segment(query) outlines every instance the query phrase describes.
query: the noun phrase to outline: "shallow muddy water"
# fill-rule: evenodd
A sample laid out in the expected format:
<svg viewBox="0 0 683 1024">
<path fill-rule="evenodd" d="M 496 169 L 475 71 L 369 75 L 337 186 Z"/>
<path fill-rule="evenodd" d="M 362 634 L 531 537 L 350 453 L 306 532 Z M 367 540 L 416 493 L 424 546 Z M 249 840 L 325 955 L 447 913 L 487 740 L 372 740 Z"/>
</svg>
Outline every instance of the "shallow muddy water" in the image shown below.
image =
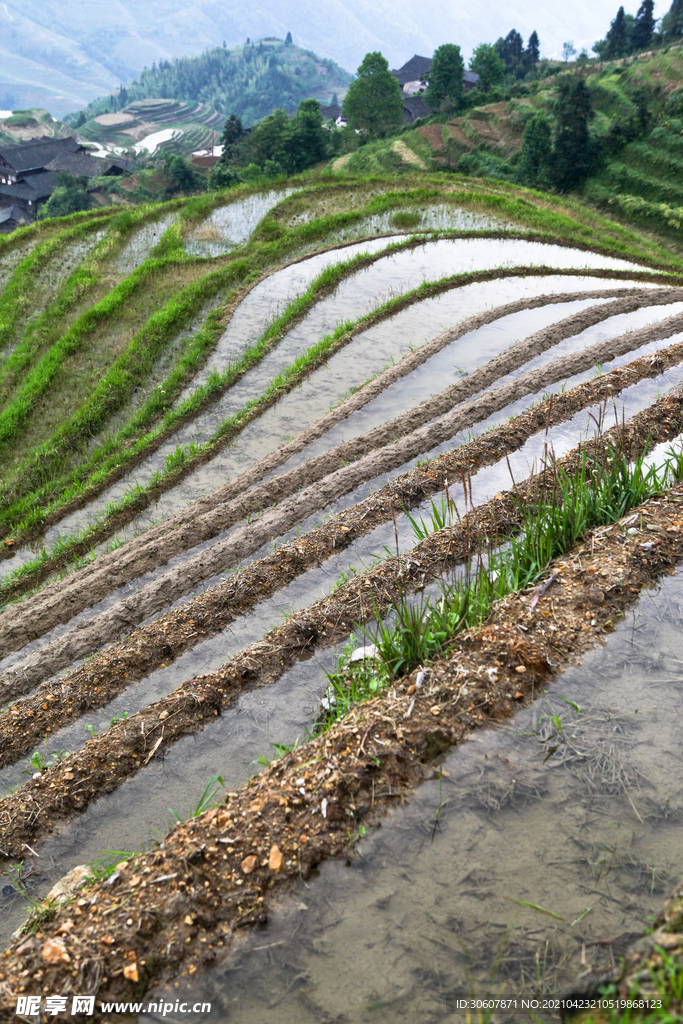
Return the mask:
<svg viewBox="0 0 683 1024">
<path fill-rule="evenodd" d="M 252 288 L 235 312 L 228 326 L 206 364 L 181 396 L 179 401 L 186 397 L 197 387 L 205 384 L 210 373 L 223 371 L 229 363 L 238 359 L 246 347 L 254 342 L 290 301 L 303 292 L 323 269 L 333 264 L 345 261 L 363 252 L 374 253 L 381 250 L 402 236 L 397 235 L 392 238 L 375 239 L 318 254 L 277 271 Z"/>
<path fill-rule="evenodd" d="M 248 1024 L 386 1021 L 427 1024 L 465 1019 L 457 1000 L 493 996 L 517 1000 L 517 1013 L 494 1013 L 492 1020 L 540 1019 L 521 1008 L 521 1000 L 562 994 L 586 968 L 616 964 L 627 943 L 638 935 L 681 875 L 683 842 L 683 779 L 679 739 L 683 720 L 683 682 L 679 638 L 683 620 L 683 575 L 665 579 L 659 592 L 647 593 L 606 642 L 554 681 L 547 694 L 516 715 L 505 728 L 478 732 L 442 760 L 432 780 L 423 783 L 403 808 L 399 805 L 359 842 L 350 858 L 324 862 L 316 876 L 280 902 L 266 928 L 246 935 L 224 962 L 191 984 L 192 999 L 212 1002 L 212 1017 Z M 549 716 L 560 716 L 561 732 Z M 161 1019 L 153 1013 L 140 1021 Z"/>
<path fill-rule="evenodd" d="M 430 358 L 408 375 L 391 384 L 375 398 L 293 456 L 271 475 L 280 474 L 344 441 L 357 437 L 404 411 L 414 407 L 465 375 L 481 366 L 512 343 L 583 309 L 608 301 L 604 299 L 587 299 L 522 311 L 502 318 L 465 335 Z M 555 359 L 631 330 L 657 322 L 683 311 L 683 302 L 663 307 L 646 307 L 630 313 L 616 315 L 560 342 L 497 380 L 493 386 L 497 387 L 521 375 L 542 367 Z M 602 365 L 605 371 L 617 363 L 607 361 Z M 568 387 L 591 374 L 578 375 Z M 626 358 L 628 362 L 637 356 L 632 351 Z M 671 339 L 665 339 L 661 344 L 671 344 Z M 526 408 L 530 400 L 521 399 Z"/>
<path fill-rule="evenodd" d="M 243 199 L 227 203 L 214 209 L 207 218 L 194 228 L 186 240 L 185 250 L 189 255 L 215 257 L 224 253 L 247 240 L 257 225 L 273 207 L 295 190 L 288 188 L 250 195 Z"/>
<path fill-rule="evenodd" d="M 134 231 L 131 236 L 124 244 L 113 262 L 113 270 L 117 277 L 123 277 L 129 275 L 145 260 L 149 257 L 151 249 L 158 244 L 165 232 L 178 218 L 178 211 L 172 211 L 157 219 L 148 221 Z"/>
<path fill-rule="evenodd" d="M 532 266 L 544 263 L 557 267 L 590 267 L 630 269 L 627 263 L 559 247 L 511 240 L 483 239 L 442 239 L 388 256 L 344 279 L 329 297 L 320 301 L 297 329 L 304 329 L 310 337 L 308 344 L 318 335 L 331 330 L 341 321 L 355 318 L 374 309 L 378 304 L 428 280 L 477 269 L 524 264 Z M 196 384 L 204 383 L 210 371 L 223 371 L 277 314 L 283 305 L 303 290 L 324 267 L 346 260 L 363 251 L 376 252 L 392 242 L 392 237 L 358 244 L 321 254 L 272 274 L 252 290 L 238 309 L 205 368 L 196 379 Z"/>
<path fill-rule="evenodd" d="M 503 232 L 515 229 L 513 225 L 482 214 L 472 212 L 447 204 L 438 204 L 426 209 L 408 211 L 418 215 L 419 219 L 409 230 L 418 233 L 424 231 L 451 231 L 455 232 L 478 231 L 494 231 Z M 325 237 L 330 243 L 348 241 L 355 237 L 390 232 L 397 229 L 396 211 L 363 217 L 359 222 L 339 228 Z"/>
</svg>

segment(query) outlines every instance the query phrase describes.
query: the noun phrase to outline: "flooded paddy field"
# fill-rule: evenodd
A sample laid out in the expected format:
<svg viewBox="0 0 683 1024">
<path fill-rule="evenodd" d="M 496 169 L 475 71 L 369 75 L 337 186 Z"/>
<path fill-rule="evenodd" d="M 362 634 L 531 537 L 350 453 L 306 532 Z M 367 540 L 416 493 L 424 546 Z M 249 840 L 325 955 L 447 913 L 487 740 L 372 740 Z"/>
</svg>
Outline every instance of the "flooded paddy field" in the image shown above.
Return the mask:
<svg viewBox="0 0 683 1024">
<path fill-rule="evenodd" d="M 192 992 L 232 1020 L 260 1024 L 273 1018 L 292 1022 L 396 1020 L 435 1022 L 461 1018 L 457 1002 L 472 996 L 517 1000 L 517 1012 L 496 1012 L 491 1019 L 530 1019 L 520 1001 L 551 997 L 568 989 L 579 974 L 615 965 L 680 877 L 683 817 L 679 743 L 682 679 L 678 638 L 683 612 L 683 579 L 679 573 L 641 601 L 600 648 L 585 657 L 581 666 L 568 669 L 549 691 L 499 730 L 480 732 L 442 760 L 405 808 L 398 806 L 383 820 L 381 829 L 358 842 L 350 859 L 330 861 L 279 905 L 268 924 L 245 941 Z"/>
<path fill-rule="evenodd" d="M 0 902 L 6 955 L 0 966 L 0 1000 L 37 988 L 156 1000 L 188 990 L 228 1021 L 456 1020 L 466 996 L 552 997 L 615 966 L 681 876 L 681 807 L 677 747 L 681 679 L 676 644 L 681 614 L 683 292 L 676 259 L 647 239 L 626 245 L 617 226 L 597 218 L 591 250 L 559 231 L 528 231 L 510 216 L 438 201 L 419 210 L 419 239 L 406 236 L 391 207 L 317 239 L 313 231 L 329 200 L 271 188 L 216 205 L 186 227 L 182 202 L 141 224 L 116 252 L 116 274 L 143 290 L 146 259 L 170 228 L 183 242 L 172 258 L 193 283 L 217 267 L 228 275 L 155 344 L 132 400 L 101 418 L 88 440 L 89 460 L 106 450 L 113 479 L 72 494 L 38 541 L 21 542 L 23 521 L 6 519 L 5 604 L 0 610 Z M 570 507 L 566 480 L 586 498 L 592 518 L 545 552 L 535 568 L 490 599 L 498 568 L 538 521 L 560 530 L 548 494 Z M 441 609 L 478 578 L 483 611 L 452 615 L 443 637 L 393 671 L 382 639 Z M 149 394 L 185 360 L 171 399 L 152 417 Z M 26 498 L 48 486 L 36 473 L 48 456 L 39 449 L 26 465 Z M 115 467 L 117 440 L 126 429 L 137 454 L 132 468 Z M 10 448 L 14 398 L 0 412 L 0 444 Z M 260 237 L 264 217 L 279 225 L 290 250 Z M 62 904 L 52 888 L 67 876 L 86 883 Z M 609 501 L 589 503 L 609 476 Z M 158 329 L 152 317 L 130 352 Z M 183 414 L 158 443 L 153 430 Z M 150 1010 L 139 1020 L 177 1019 Z M 360 646 L 360 676 L 348 658 Z M 27 584 L 9 591 L 18 568 Z M 51 569 L 36 574 L 36 555 Z"/>
</svg>

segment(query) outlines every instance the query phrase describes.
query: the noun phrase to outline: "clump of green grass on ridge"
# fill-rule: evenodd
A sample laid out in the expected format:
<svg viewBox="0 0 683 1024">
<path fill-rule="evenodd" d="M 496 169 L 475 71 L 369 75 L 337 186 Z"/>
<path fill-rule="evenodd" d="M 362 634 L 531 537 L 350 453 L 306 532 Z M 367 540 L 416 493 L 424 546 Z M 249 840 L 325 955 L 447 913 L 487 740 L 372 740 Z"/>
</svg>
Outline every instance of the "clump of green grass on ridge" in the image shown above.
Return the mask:
<svg viewBox="0 0 683 1024">
<path fill-rule="evenodd" d="M 645 467 L 646 451 L 632 463 L 625 452 L 611 450 L 606 466 L 592 467 L 585 454 L 579 471 L 570 477 L 562 467 L 553 468 L 550 491 L 528 506 L 520 505 L 523 516 L 522 529 L 501 549 L 473 552 L 466 566 L 465 578 L 453 583 L 441 582 L 439 598 L 413 603 L 403 594 L 394 607 L 395 623 L 391 625 L 379 619 L 375 628 L 362 629 L 367 642 L 377 645 L 378 658 L 350 664 L 353 640 L 339 660 L 338 670 L 328 674 L 329 683 L 323 725 L 327 726 L 347 714 L 351 707 L 387 688 L 395 680 L 445 654 L 453 638 L 460 632 L 478 625 L 488 617 L 495 602 L 538 583 L 552 559 L 567 554 L 588 531 L 598 526 L 616 522 L 630 510 L 683 478 L 683 451 L 670 450 L 663 467 Z M 431 527 L 409 516 L 417 541 L 451 524 L 454 506 L 448 497 L 442 510 L 432 503 Z"/>
</svg>

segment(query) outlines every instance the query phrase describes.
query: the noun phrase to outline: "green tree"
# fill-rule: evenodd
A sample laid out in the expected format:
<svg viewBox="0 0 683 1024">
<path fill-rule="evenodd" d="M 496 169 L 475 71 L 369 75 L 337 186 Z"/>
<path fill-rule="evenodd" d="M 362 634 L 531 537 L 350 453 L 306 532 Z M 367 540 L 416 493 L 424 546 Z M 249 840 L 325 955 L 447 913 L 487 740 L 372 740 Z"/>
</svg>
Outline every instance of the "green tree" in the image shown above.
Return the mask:
<svg viewBox="0 0 683 1024">
<path fill-rule="evenodd" d="M 625 11 L 623 6 L 621 6 L 612 22 L 609 30 L 604 41 L 604 45 L 600 51 L 600 56 L 605 59 L 609 60 L 621 57 L 628 53 L 630 49 L 630 42 Z"/>
<path fill-rule="evenodd" d="M 235 186 L 240 182 L 240 178 L 236 171 L 223 162 L 219 161 L 210 171 L 208 181 L 208 189 L 214 191 L 219 190 Z"/>
<path fill-rule="evenodd" d="M 319 102 L 314 99 L 301 100 L 296 116 L 290 118 L 284 110 L 277 110 L 263 119 L 252 131 L 251 135 L 243 137 L 238 144 L 233 146 L 233 156 L 224 165 L 234 165 L 237 159 L 245 169 L 241 172 L 242 176 L 253 177 L 263 173 L 270 177 L 299 172 L 329 157 L 332 145 L 330 132 L 324 128 Z"/>
<path fill-rule="evenodd" d="M 88 209 L 90 205 L 90 197 L 87 191 L 87 178 L 83 176 L 76 176 L 68 172 L 62 171 L 56 173 L 57 186 L 47 202 L 42 205 L 37 216 L 40 218 L 66 216 L 72 213 Z"/>
<path fill-rule="evenodd" d="M 513 28 L 504 39 L 501 36 L 493 46 L 505 64 L 506 72 L 514 74 L 517 70 L 518 66 L 522 63 L 524 47 L 522 38 L 519 32 Z"/>
<path fill-rule="evenodd" d="M 286 37 L 285 41 L 285 45 L 289 46 L 293 45 L 293 41 L 291 31 L 288 31 Z"/>
<path fill-rule="evenodd" d="M 589 123 L 594 115 L 589 91 L 583 78 L 579 76 L 561 76 L 558 85 L 558 95 L 555 104 L 556 132 L 551 168 L 553 184 L 561 191 L 566 191 L 580 184 L 593 168 L 596 156 L 595 147 L 589 132 Z"/>
<path fill-rule="evenodd" d="M 428 77 L 428 87 L 424 95 L 425 100 L 430 107 L 450 111 L 457 108 L 461 102 L 464 90 L 463 80 L 464 70 L 464 64 L 459 45 L 446 43 L 435 49 Z"/>
<path fill-rule="evenodd" d="M 381 53 L 376 51 L 366 55 L 358 69 L 357 77 L 350 85 L 343 103 L 343 113 L 350 127 L 363 131 L 372 136 L 381 136 L 403 124 L 403 106 L 400 87 L 397 80 L 389 71 L 388 63 Z"/>
<path fill-rule="evenodd" d="M 654 10 L 654 0 L 643 0 L 637 12 L 635 19 L 632 36 L 632 47 L 637 50 L 646 48 L 651 44 L 654 32 L 655 22 L 653 10 Z"/>
<path fill-rule="evenodd" d="M 539 61 L 540 57 L 540 42 L 537 32 L 534 30 L 529 38 L 528 45 L 524 55 L 527 64 L 533 69 Z"/>
<path fill-rule="evenodd" d="M 673 0 L 671 7 L 662 20 L 662 34 L 665 40 L 677 39 L 683 35 L 683 0 Z"/>
<path fill-rule="evenodd" d="M 296 116 L 293 120 L 290 146 L 289 163 L 290 169 L 295 172 L 314 165 L 324 160 L 328 156 L 330 132 L 324 128 L 319 100 L 313 99 L 301 100 Z"/>
<path fill-rule="evenodd" d="M 472 58 L 469 65 L 471 70 L 479 75 L 478 87 L 484 92 L 488 92 L 491 86 L 498 84 L 503 80 L 505 72 L 505 64 L 492 45 L 487 43 L 481 43 L 474 49 Z"/>
<path fill-rule="evenodd" d="M 527 122 L 524 133 L 522 149 L 518 171 L 518 178 L 521 184 L 534 188 L 547 188 L 550 183 L 550 168 L 552 156 L 552 136 L 550 123 L 544 114 L 538 113 Z"/>
<path fill-rule="evenodd" d="M 244 136 L 245 132 L 242 123 L 241 118 L 232 113 L 226 120 L 221 138 L 221 143 L 225 148 L 229 147 L 237 142 Z"/>
<path fill-rule="evenodd" d="M 204 180 L 196 171 L 190 162 L 179 154 L 165 154 L 165 165 L 172 182 L 171 192 L 181 191 L 188 192 L 204 187 Z"/>
<path fill-rule="evenodd" d="M 247 149 L 252 161 L 262 169 L 268 159 L 284 167 L 288 167 L 293 127 L 289 117 L 284 110 L 278 109 L 261 120 L 257 126 L 253 129 L 247 145 Z"/>
</svg>

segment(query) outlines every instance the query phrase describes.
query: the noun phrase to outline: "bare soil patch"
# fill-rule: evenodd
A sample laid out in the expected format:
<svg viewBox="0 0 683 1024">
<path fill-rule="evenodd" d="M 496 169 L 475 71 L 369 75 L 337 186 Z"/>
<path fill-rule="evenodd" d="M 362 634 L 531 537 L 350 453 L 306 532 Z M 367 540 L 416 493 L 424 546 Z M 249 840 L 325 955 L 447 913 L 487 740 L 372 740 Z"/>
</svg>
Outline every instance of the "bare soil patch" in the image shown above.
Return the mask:
<svg viewBox="0 0 683 1024">
<path fill-rule="evenodd" d="M 442 125 L 434 124 L 419 127 L 417 130 L 429 143 L 435 153 L 441 153 L 445 148 L 442 139 Z"/>
</svg>

